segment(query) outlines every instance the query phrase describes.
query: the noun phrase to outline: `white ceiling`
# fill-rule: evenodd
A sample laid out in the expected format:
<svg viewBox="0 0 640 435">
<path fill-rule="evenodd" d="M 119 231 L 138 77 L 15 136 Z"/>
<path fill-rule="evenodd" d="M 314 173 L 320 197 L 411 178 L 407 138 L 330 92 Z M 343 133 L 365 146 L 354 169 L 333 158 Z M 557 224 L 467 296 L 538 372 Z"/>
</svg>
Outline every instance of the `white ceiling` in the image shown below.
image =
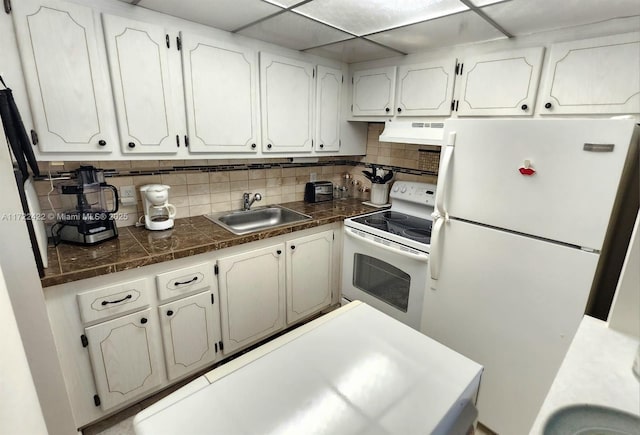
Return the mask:
<svg viewBox="0 0 640 435">
<path fill-rule="evenodd" d="M 293 49 L 304 51 L 350 63 L 384 58 L 423 51 L 429 49 L 517 36 L 599 22 L 615 18 L 634 16 L 640 18 L 640 0 L 122 0 L 146 8 Z"/>
</svg>

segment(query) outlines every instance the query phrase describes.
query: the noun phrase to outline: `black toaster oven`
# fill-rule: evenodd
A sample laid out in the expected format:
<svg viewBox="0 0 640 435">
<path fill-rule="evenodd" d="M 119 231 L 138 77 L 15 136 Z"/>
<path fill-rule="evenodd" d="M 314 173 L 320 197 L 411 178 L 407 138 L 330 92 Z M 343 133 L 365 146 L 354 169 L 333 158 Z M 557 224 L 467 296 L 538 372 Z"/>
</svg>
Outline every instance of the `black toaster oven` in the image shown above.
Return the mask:
<svg viewBox="0 0 640 435">
<path fill-rule="evenodd" d="M 328 201 L 333 199 L 333 183 L 329 181 L 316 181 L 314 182 L 307 182 L 305 188 L 304 201 L 308 203 L 315 203 L 324 201 Z"/>
</svg>

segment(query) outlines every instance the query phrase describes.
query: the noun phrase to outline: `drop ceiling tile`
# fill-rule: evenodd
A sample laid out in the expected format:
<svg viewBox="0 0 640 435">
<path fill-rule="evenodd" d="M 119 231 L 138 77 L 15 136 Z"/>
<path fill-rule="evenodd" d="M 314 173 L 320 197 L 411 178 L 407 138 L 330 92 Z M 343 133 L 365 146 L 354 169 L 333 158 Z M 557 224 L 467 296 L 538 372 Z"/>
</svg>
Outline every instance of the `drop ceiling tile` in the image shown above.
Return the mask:
<svg viewBox="0 0 640 435">
<path fill-rule="evenodd" d="M 522 35 L 604 21 L 609 19 L 640 14 L 640 2 L 636 0 L 538 0 L 534 1 L 528 0 L 511 0 L 511 1 L 481 8 L 486 14 L 509 32 L 515 35 Z"/>
<path fill-rule="evenodd" d="M 359 38 L 355 38 L 349 40 L 305 51 L 305 52 L 328 58 L 335 59 L 347 63 L 352 63 L 394 57 L 401 56 L 401 54 L 395 51 L 378 45 L 372 42 Z"/>
<path fill-rule="evenodd" d="M 463 3 L 457 0 L 398 0 L 394 1 L 386 0 L 315 0 L 294 9 L 294 11 L 357 35 L 363 35 L 446 15 L 468 9 Z"/>
<path fill-rule="evenodd" d="M 327 26 L 291 12 L 286 12 L 258 23 L 240 31 L 239 34 L 279 45 L 296 50 L 301 50 L 348 39 L 351 35 Z"/>
<path fill-rule="evenodd" d="M 511 1 L 509 0 L 470 0 L 472 4 L 478 7 L 488 6 L 489 5 L 506 2 Z"/>
<path fill-rule="evenodd" d="M 302 2 L 304 0 L 263 0 L 270 3 L 286 8 L 293 6 Z"/>
<path fill-rule="evenodd" d="M 258 0 L 140 0 L 138 6 L 164 13 L 191 21 L 207 25 L 224 30 L 231 31 L 270 15 L 282 10 L 280 7 Z"/>
<path fill-rule="evenodd" d="M 473 11 L 465 12 L 383 32 L 368 36 L 365 38 L 407 53 L 413 53 L 430 49 L 502 38 L 506 37 Z"/>
</svg>

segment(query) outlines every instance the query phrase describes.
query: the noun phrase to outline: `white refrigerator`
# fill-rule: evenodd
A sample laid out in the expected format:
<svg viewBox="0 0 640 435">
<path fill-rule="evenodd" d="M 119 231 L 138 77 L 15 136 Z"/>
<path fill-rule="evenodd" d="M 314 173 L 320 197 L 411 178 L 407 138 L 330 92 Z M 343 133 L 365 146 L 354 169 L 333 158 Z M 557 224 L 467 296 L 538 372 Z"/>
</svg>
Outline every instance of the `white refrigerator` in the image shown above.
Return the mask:
<svg viewBox="0 0 640 435">
<path fill-rule="evenodd" d="M 634 120 L 588 119 L 492 119 L 454 119 L 446 122 L 436 201 L 429 268 L 430 282 L 424 301 L 422 332 L 485 366 L 478 402 L 479 421 L 502 435 L 528 433 L 584 313 L 612 213 L 619 202 L 618 191 L 633 161 L 637 165 L 638 129 Z"/>
</svg>

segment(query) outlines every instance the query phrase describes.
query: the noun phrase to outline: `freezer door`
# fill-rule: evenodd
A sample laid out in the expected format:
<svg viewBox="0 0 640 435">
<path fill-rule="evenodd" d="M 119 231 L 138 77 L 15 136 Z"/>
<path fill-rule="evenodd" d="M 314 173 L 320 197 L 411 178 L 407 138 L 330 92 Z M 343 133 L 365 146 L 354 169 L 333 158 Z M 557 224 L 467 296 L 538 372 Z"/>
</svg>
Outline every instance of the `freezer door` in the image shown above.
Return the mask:
<svg viewBox="0 0 640 435">
<path fill-rule="evenodd" d="M 582 318 L 599 255 L 568 247 L 468 223 L 452 220 L 445 225 L 444 244 L 430 256 L 440 255 L 441 272 L 438 281 L 432 280 L 425 296 L 421 331 L 440 342 L 484 366 L 478 402 L 479 421 L 500 434 L 521 434 L 528 433 Z"/>
<path fill-rule="evenodd" d="M 445 138 L 455 131 L 455 145 L 446 181 L 439 179 L 439 195 L 444 186 L 444 207 L 450 216 L 579 246 L 601 250 L 630 143 L 634 138 L 635 121 L 631 120 L 591 119 L 519 120 L 456 120 L 446 121 Z M 527 176 L 526 163 L 533 172 Z"/>
</svg>

